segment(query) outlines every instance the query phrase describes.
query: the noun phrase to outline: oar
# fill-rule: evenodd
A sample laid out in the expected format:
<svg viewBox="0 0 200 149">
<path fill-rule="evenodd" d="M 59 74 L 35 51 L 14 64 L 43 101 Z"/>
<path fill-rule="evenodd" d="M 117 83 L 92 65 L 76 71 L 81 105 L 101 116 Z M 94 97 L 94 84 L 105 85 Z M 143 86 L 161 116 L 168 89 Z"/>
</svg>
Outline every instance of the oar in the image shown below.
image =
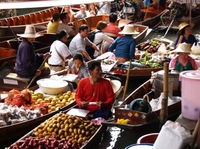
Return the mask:
<svg viewBox="0 0 200 149">
<path fill-rule="evenodd" d="M 130 72 L 131 60 L 129 62 L 128 72 L 127 70 L 126 82 L 125 85 L 124 92 L 122 100 L 123 102 L 125 99 L 126 93 L 128 85 L 129 77 Z"/>
<path fill-rule="evenodd" d="M 176 10 L 174 14 L 173 13 L 173 17 L 172 20 L 167 29 L 163 37 L 164 39 L 167 34 L 172 25 L 174 21 L 176 16 L 177 10 Z"/>
<path fill-rule="evenodd" d="M 33 82 L 37 77 L 36 73 L 35 76 L 32 78 L 30 82 L 27 86 L 27 88 L 29 88 Z M 38 69 L 41 70 L 41 69 L 48 58 L 48 56 L 46 56 L 46 57 Z"/>
<path fill-rule="evenodd" d="M 166 62 L 164 64 L 164 75 L 163 90 L 163 96 L 161 104 L 160 117 L 160 129 L 165 122 L 166 122 L 168 115 L 168 78 L 169 64 L 170 63 Z"/>
</svg>

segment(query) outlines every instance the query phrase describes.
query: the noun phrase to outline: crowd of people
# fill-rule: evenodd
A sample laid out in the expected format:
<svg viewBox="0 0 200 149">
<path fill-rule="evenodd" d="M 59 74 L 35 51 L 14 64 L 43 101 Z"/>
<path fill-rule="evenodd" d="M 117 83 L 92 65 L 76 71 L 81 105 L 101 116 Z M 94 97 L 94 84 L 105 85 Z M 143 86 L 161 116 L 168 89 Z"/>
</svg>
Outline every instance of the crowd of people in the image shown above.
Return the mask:
<svg viewBox="0 0 200 149">
<path fill-rule="evenodd" d="M 106 118 L 110 115 L 110 109 L 114 102 L 115 96 L 110 82 L 102 77 L 102 72 L 101 63 L 93 59 L 108 51 L 113 52 L 116 60 L 121 63 L 134 59 L 136 42 L 132 36 L 139 33 L 134 29 L 134 25 L 128 24 L 121 30 L 117 25 L 117 13 L 109 13 L 109 23 L 102 21 L 97 22 L 96 33 L 93 41 L 91 41 L 87 38 L 90 31 L 89 27 L 85 23 L 78 28 L 76 26 L 76 20 L 89 15 L 95 15 L 101 12 L 97 11 L 96 5 L 92 4 L 88 5 L 90 11 L 86 12 L 86 7 L 83 3 L 80 6 L 80 12 L 76 13 L 76 15 L 71 11 L 70 6 L 66 6 L 65 12 L 61 13 L 55 13 L 52 18 L 47 27 L 47 33 L 56 33 L 56 40 L 50 45 L 50 51 L 44 54 L 36 54 L 34 51 L 34 47 L 32 43 L 34 42 L 36 38 L 41 36 L 41 34 L 36 33 L 34 26 L 30 25 L 26 26 L 24 34 L 19 34 L 18 36 L 22 37 L 23 41 L 21 42 L 17 51 L 17 56 L 15 68 L 18 76 L 22 78 L 33 78 L 35 75 L 39 78 L 49 76 L 51 70 L 56 72 L 65 69 L 68 65 L 69 73 L 78 75 L 78 81 L 76 93 L 76 97 L 77 103 L 80 108 L 84 108 L 88 110 L 98 117 L 100 115 Z M 187 70 L 194 70 L 198 69 L 195 60 L 191 57 L 189 55 L 191 51 L 191 46 L 197 41 L 191 32 L 192 25 L 191 25 L 184 22 L 179 25 L 179 30 L 177 33 L 177 38 L 175 42 L 174 49 L 176 49 L 170 52 L 177 54 L 170 62 L 169 68 L 179 72 Z M 47 60 L 49 67 L 40 67 L 43 61 Z M 90 47 L 94 50 L 92 54 L 87 52 L 86 46 Z M 105 6 L 109 4 L 109 2 L 101 4 L 98 9 L 105 7 L 104 10 L 106 10 Z M 73 37 L 68 47 L 66 43 L 69 37 Z M 107 11 L 103 11 L 101 13 L 103 14 Z"/>
</svg>

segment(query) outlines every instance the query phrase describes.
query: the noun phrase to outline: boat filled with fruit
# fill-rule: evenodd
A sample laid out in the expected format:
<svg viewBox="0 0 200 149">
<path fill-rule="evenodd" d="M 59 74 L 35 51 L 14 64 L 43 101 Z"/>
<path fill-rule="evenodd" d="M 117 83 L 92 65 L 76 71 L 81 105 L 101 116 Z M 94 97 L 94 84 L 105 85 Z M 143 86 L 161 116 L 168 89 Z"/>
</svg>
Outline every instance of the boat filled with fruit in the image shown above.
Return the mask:
<svg viewBox="0 0 200 149">
<path fill-rule="evenodd" d="M 37 126 L 45 120 L 51 117 L 57 113 L 62 110 L 66 110 L 76 105 L 74 98 L 75 94 L 74 92 L 70 91 L 62 92 L 58 94 L 46 96 L 44 93 L 40 92 L 34 92 L 34 90 L 26 89 L 25 89 L 21 91 L 14 89 L 13 89 L 8 92 L 8 97 L 0 101 L 0 138 L 1 136 L 0 144 L 5 144 L 10 141 L 17 138 L 21 137 Z"/>
<path fill-rule="evenodd" d="M 21 148 L 37 148 L 41 149 L 49 148 L 68 149 L 89 149 L 93 148 L 95 144 L 97 144 L 100 140 L 105 129 L 102 125 L 78 116 L 70 115 L 66 113 L 67 111 L 63 112 L 61 112 L 48 119 L 35 128 L 23 137 L 14 143 L 9 147 L 10 149 Z"/>
<path fill-rule="evenodd" d="M 160 39 L 154 38 L 156 39 L 148 40 L 136 46 L 135 59 L 130 62 L 131 61 L 128 61 L 124 63 L 118 64 L 115 68 L 114 66 L 111 72 L 111 73 L 115 75 L 119 75 L 123 77 L 127 76 L 128 68 L 130 63 L 130 65 L 129 77 L 150 77 L 152 72 L 156 72 L 163 69 L 163 66 L 164 62 L 169 62 L 171 59 L 168 54 L 169 51 L 171 46 L 172 46 L 173 42 L 167 39 Z"/>
</svg>

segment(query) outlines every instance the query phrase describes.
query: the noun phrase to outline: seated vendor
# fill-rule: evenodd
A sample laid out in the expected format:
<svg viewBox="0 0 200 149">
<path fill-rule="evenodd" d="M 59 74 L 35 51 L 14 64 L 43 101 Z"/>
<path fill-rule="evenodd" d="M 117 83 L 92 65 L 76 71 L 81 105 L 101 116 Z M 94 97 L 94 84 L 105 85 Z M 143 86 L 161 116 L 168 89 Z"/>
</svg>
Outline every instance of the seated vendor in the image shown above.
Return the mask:
<svg viewBox="0 0 200 149">
<path fill-rule="evenodd" d="M 93 114 L 93 118 L 100 117 L 107 119 L 111 116 L 111 109 L 113 104 L 115 100 L 115 95 L 113 91 L 112 86 L 109 80 L 102 78 L 102 74 L 101 63 L 98 61 L 92 61 L 88 63 L 88 67 L 90 75 L 90 76 L 81 80 L 80 81 L 77 88 L 75 96 L 76 102 L 80 108 L 82 108 L 88 110 Z"/>
<path fill-rule="evenodd" d="M 192 33 L 192 30 L 191 30 L 194 26 L 194 24 L 189 25 L 188 23 L 184 22 L 182 23 L 178 26 L 179 31 L 177 33 L 177 37 L 174 45 L 174 49 L 176 49 L 176 47 L 177 47 L 179 43 L 183 43 L 184 42 L 190 44 L 191 47 L 195 42 L 196 45 L 197 41 L 195 37 Z"/>
<path fill-rule="evenodd" d="M 72 59 L 70 59 L 68 64 L 69 70 L 68 72 L 71 74 L 79 75 L 78 76 L 79 81 L 80 79 L 85 78 L 89 76 L 89 73 L 87 68 L 84 62 L 82 54 L 78 53 L 76 53 Z"/>
<path fill-rule="evenodd" d="M 40 67 L 44 60 L 50 57 L 51 56 L 49 52 L 48 52 L 44 54 L 36 54 L 34 50 L 34 47 L 33 42 L 34 42 L 36 38 L 41 36 L 41 34 L 36 33 L 35 27 L 32 25 L 27 25 L 25 29 L 25 30 L 24 34 L 19 34 L 17 35 L 23 38 L 23 40 L 20 44 L 17 51 L 17 56 L 15 66 L 16 72 L 19 77 L 24 78 L 28 78 L 30 79 L 34 77 L 34 76 L 43 77 L 48 76 L 50 73 L 50 69 L 47 67 Z"/>
<path fill-rule="evenodd" d="M 130 60 L 130 59 L 134 59 L 135 53 L 135 44 L 136 46 L 135 40 L 132 36 L 135 34 L 138 34 L 138 32 L 134 30 L 134 26 L 132 25 L 126 25 L 124 28 L 119 34 L 124 34 L 124 36 L 118 37 L 110 46 L 108 50 L 109 51 L 114 53 L 116 58 L 117 61 L 118 59 L 118 63 L 123 63 Z"/>
<path fill-rule="evenodd" d="M 179 55 L 175 57 L 170 61 L 169 68 L 169 69 L 174 70 L 180 72 L 187 70 L 196 70 L 198 69 L 197 65 L 195 61 L 192 57 L 189 56 L 190 51 L 191 53 L 191 48 L 190 44 L 182 43 L 180 43 L 176 49 L 172 51 L 172 53 L 176 53 Z"/>
</svg>

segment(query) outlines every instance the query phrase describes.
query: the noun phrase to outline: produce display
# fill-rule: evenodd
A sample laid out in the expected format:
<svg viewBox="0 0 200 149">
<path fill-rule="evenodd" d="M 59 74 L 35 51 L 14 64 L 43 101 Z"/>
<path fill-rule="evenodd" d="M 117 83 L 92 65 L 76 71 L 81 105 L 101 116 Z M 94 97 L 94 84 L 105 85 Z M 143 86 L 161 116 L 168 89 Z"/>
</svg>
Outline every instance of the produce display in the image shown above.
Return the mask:
<svg viewBox="0 0 200 149">
<path fill-rule="evenodd" d="M 145 57 L 141 58 L 140 59 L 133 62 L 131 62 L 131 64 L 130 69 L 133 70 L 139 70 L 145 68 L 159 68 L 163 67 L 164 62 L 168 62 L 172 59 L 170 59 L 166 57 L 161 57 L 163 58 L 157 57 L 155 57 L 148 53 L 148 51 L 145 51 L 144 56 Z M 120 64 L 118 65 L 114 71 L 115 74 L 126 74 L 129 66 L 129 62 L 124 62 L 126 63 Z"/>
<path fill-rule="evenodd" d="M 36 93 L 32 92 L 32 99 L 36 104 L 45 103 L 48 107 L 48 112 L 52 112 L 53 111 L 58 110 L 63 107 L 66 106 L 75 101 L 75 93 L 70 91 L 66 91 L 68 92 L 61 93 L 55 96 L 53 96 L 45 97 L 44 94 L 40 93 Z"/>
<path fill-rule="evenodd" d="M 97 130 L 98 129 L 100 125 L 94 123 L 88 120 L 75 116 L 69 115 L 64 113 L 60 113 L 56 115 L 47 120 L 34 129 L 30 136 L 28 136 L 22 140 L 20 140 L 10 146 L 10 149 L 28 148 L 43 149 L 49 148 L 56 149 L 78 149 L 87 142 Z"/>
<path fill-rule="evenodd" d="M 34 104 L 36 103 L 32 101 L 32 92 L 34 92 L 28 89 L 25 89 L 21 91 L 14 89 L 10 91 L 9 90 L 8 97 L 4 100 L 5 104 L 12 106 L 16 106 L 20 107 L 22 106 L 27 109 L 33 110 L 35 109 L 39 109 L 42 114 L 46 114 L 48 112 L 48 108 L 46 104 L 43 102 L 42 102 L 38 104 Z"/>
<path fill-rule="evenodd" d="M 138 45 L 136 48 L 138 48 L 138 50 L 143 51 L 148 51 L 149 53 L 153 53 L 157 52 L 162 43 L 164 43 L 166 47 L 170 44 L 167 42 L 156 39 L 151 39 L 153 40 L 148 40 Z"/>
<path fill-rule="evenodd" d="M 3 103 L 0 103 L 0 127 L 9 125 L 18 123 L 22 121 L 33 119 L 41 116 L 42 115 L 39 109 L 32 110 L 26 109 L 26 108 L 22 106 L 21 107 L 13 106 L 15 107 L 7 105 Z"/>
<path fill-rule="evenodd" d="M 118 119 L 117 122 L 119 124 L 130 124 L 130 120 L 128 119 Z"/>
<path fill-rule="evenodd" d="M 108 59 L 106 59 L 102 61 L 102 64 L 106 65 L 110 65 L 115 63 L 115 61 Z"/>
<path fill-rule="evenodd" d="M 75 97 L 75 93 L 68 91 L 63 93 L 57 94 L 59 95 L 53 96 L 45 97 L 43 93 L 36 93 L 28 89 L 25 89 L 21 91 L 14 89 L 9 91 L 8 96 L 4 101 L 4 103 L 0 103 L 0 127 L 13 124 L 32 119 L 36 118 L 48 113 L 52 112 L 70 104 L 70 103 L 74 102 Z"/>
</svg>

